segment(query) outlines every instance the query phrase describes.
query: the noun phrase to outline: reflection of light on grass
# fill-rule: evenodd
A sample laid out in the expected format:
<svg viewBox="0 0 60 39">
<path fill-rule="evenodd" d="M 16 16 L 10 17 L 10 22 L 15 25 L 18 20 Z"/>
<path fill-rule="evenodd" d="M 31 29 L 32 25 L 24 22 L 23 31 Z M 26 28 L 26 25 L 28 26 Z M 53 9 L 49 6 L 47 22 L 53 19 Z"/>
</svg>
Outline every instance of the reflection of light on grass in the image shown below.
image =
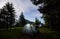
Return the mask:
<svg viewBox="0 0 60 39">
<path fill-rule="evenodd" d="M 23 29 L 23 32 L 26 33 L 32 34 L 34 31 L 36 34 L 37 30 L 36 32 L 35 27 L 29 24 L 26 24 Z"/>
<path fill-rule="evenodd" d="M 30 26 L 30 24 L 27 24 L 26 27 L 29 28 Z"/>
<path fill-rule="evenodd" d="M 30 24 L 26 24 L 28 25 L 25 25 L 24 29 L 27 31 L 30 31 L 31 29 Z"/>
<path fill-rule="evenodd" d="M 30 24 L 26 24 L 23 29 L 23 32 L 26 33 L 31 33 L 32 32 L 31 29 Z"/>
</svg>

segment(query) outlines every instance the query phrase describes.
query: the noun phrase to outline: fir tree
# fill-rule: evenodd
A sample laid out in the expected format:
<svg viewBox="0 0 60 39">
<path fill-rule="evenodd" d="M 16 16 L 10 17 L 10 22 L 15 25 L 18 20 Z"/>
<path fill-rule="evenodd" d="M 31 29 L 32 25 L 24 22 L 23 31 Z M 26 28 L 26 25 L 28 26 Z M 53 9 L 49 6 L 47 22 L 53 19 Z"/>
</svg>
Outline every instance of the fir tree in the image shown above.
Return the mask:
<svg viewBox="0 0 60 39">
<path fill-rule="evenodd" d="M 8 26 L 12 26 L 15 22 L 15 12 L 12 2 L 10 5 L 9 1 L 6 5 L 7 6 L 2 7 L 6 10 L 7 13 L 5 14 L 6 16 L 6 22 Z"/>
<path fill-rule="evenodd" d="M 25 26 L 26 22 L 25 18 L 24 17 L 23 13 L 22 12 L 19 18 L 20 26 Z"/>
<path fill-rule="evenodd" d="M 6 4 L 4 7 L 2 7 L 0 14 L 0 26 L 7 28 L 12 26 L 15 22 L 15 11 L 13 6 L 11 2 L 11 5 L 9 2 L 7 3 Z"/>
<path fill-rule="evenodd" d="M 38 6 L 38 5 L 43 3 L 44 4 L 43 9 L 40 5 L 38 11 L 40 11 L 43 15 L 44 20 L 45 18 L 45 26 L 49 26 L 48 27 L 53 29 L 54 30 L 58 30 L 59 32 L 60 28 L 60 4 L 59 0 L 31 0 L 33 4 Z"/>
</svg>

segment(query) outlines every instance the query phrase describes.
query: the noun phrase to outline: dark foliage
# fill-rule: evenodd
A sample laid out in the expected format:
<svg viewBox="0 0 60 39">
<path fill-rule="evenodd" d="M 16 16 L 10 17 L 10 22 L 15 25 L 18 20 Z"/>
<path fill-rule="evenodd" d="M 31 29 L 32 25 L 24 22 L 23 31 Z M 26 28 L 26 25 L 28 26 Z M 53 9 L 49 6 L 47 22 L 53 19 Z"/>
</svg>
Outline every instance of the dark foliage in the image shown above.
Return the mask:
<svg viewBox="0 0 60 39">
<path fill-rule="evenodd" d="M 0 28 L 7 28 L 13 26 L 13 25 L 15 22 L 15 11 L 13 6 L 11 2 L 11 5 L 8 1 L 8 3 L 5 3 L 7 4 L 3 7 L 2 8 L 0 11 L 1 11 L 0 14 Z"/>
<path fill-rule="evenodd" d="M 36 28 L 40 28 L 39 27 L 41 23 L 36 17 L 35 19 L 35 23 L 34 24 Z"/>
<path fill-rule="evenodd" d="M 25 26 L 26 25 L 26 21 L 22 12 L 19 18 L 20 27 L 21 26 Z"/>
<path fill-rule="evenodd" d="M 40 2 L 39 3 L 37 3 L 39 0 L 37 1 L 35 0 L 32 1 L 34 5 L 38 4 L 37 5 L 42 3 L 44 3 L 44 7 L 43 8 L 40 5 L 38 10 L 43 14 L 43 18 L 45 19 L 45 26 L 48 26 L 49 28 L 52 28 L 54 30 L 60 31 L 60 3 L 59 0 L 43 0 L 43 2 L 41 2 L 42 0 L 40 0 Z M 33 2 L 34 1 L 34 2 Z"/>
<path fill-rule="evenodd" d="M 33 4 L 38 5 L 44 1 L 42 0 L 31 0 Z"/>
</svg>

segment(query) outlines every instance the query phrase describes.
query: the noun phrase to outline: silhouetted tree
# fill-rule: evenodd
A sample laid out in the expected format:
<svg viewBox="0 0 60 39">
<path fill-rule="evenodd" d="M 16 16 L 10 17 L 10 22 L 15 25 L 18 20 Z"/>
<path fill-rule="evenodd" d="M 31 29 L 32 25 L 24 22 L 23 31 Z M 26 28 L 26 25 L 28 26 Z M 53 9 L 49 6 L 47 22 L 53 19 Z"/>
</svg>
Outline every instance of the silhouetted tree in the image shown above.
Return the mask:
<svg viewBox="0 0 60 39">
<path fill-rule="evenodd" d="M 43 14 L 43 18 L 45 19 L 45 25 L 48 26 L 48 27 L 54 29 L 52 30 L 56 30 L 60 31 L 60 4 L 59 0 L 30 0 L 34 3 L 32 4 L 39 6 L 37 5 L 43 4 L 43 7 L 41 6 L 40 5 L 38 10 Z"/>
<path fill-rule="evenodd" d="M 34 24 L 37 29 L 39 27 L 41 22 L 36 18 L 35 19 L 35 23 Z"/>
<path fill-rule="evenodd" d="M 6 27 L 6 22 L 5 18 L 6 14 L 5 16 L 6 11 L 3 9 L 5 8 L 1 9 L 0 16 L 0 28 L 2 28 Z"/>
<path fill-rule="evenodd" d="M 5 9 L 7 13 L 6 14 L 7 18 L 6 16 L 6 22 L 8 26 L 12 26 L 15 22 L 15 12 L 12 2 L 10 5 L 9 1 L 6 5 L 5 7 L 4 5 L 4 9 Z"/>
<path fill-rule="evenodd" d="M 22 12 L 19 18 L 20 26 L 24 26 L 26 23 L 26 21 L 23 14 Z"/>
<path fill-rule="evenodd" d="M 13 25 L 15 22 L 15 11 L 13 6 L 11 2 L 11 5 L 9 2 L 7 3 L 6 4 L 1 10 L 0 15 L 0 25 L 3 27 L 7 27 L 5 28 L 9 27 L 13 26 Z"/>
</svg>

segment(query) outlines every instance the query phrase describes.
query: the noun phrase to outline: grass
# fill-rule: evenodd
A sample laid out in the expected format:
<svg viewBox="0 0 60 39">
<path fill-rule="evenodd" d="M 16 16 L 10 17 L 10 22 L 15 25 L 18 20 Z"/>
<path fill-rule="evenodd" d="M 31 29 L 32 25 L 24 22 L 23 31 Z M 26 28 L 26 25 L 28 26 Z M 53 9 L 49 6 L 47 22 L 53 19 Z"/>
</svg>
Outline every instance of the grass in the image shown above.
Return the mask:
<svg viewBox="0 0 60 39">
<path fill-rule="evenodd" d="M 51 39 L 57 39 L 58 37 L 57 32 L 52 30 L 51 29 L 42 27 L 43 28 L 40 28 L 38 29 L 43 36 L 44 38 Z"/>
<path fill-rule="evenodd" d="M 51 33 L 56 32 L 51 30 L 52 29 L 41 27 L 43 28 L 39 28 L 39 31 L 43 33 Z"/>
<path fill-rule="evenodd" d="M 0 37 L 3 38 L 8 38 L 6 39 L 13 38 L 18 38 L 22 35 L 21 34 L 22 27 L 16 27 L 12 28 L 8 28 L 6 31 L 6 29 L 0 30 Z"/>
<path fill-rule="evenodd" d="M 24 38 L 21 31 L 23 27 L 12 27 L 14 28 L 9 28 L 0 30 L 0 39 L 20 39 L 21 37 Z M 57 37 L 57 32 L 55 31 L 50 30 L 52 29 L 42 27 L 42 28 L 37 29 L 39 30 L 43 37 L 43 38 L 52 39 L 57 39 L 58 35 Z M 41 36 L 41 35 L 40 34 L 40 36 Z"/>
</svg>

